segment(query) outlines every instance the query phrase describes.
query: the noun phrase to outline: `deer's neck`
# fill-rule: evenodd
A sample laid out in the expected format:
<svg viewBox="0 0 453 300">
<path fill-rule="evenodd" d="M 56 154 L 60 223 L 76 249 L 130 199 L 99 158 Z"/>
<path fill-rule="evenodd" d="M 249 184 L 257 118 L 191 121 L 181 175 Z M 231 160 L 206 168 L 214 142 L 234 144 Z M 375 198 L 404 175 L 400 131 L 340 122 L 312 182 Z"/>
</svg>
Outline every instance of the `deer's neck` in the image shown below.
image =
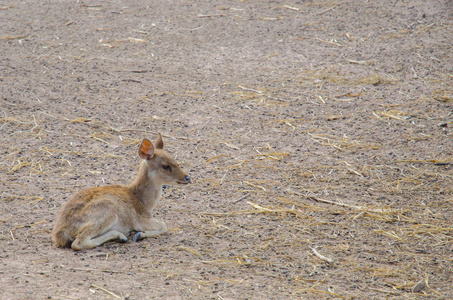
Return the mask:
<svg viewBox="0 0 453 300">
<path fill-rule="evenodd" d="M 147 164 L 143 161 L 140 166 L 138 175 L 135 179 L 130 185 L 131 191 L 135 194 L 145 207 L 149 211 L 151 211 L 157 203 L 161 197 L 162 191 L 162 184 L 156 182 L 149 174 L 148 170 L 149 168 Z"/>
</svg>

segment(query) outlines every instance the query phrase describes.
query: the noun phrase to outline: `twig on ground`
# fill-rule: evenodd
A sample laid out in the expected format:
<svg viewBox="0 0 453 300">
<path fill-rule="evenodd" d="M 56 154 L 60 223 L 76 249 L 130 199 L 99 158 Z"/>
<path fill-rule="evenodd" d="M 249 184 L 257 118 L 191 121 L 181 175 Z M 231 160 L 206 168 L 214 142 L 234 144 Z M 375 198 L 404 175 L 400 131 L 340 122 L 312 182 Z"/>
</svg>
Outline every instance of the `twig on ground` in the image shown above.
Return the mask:
<svg viewBox="0 0 453 300">
<path fill-rule="evenodd" d="M 283 98 L 274 97 L 270 95 L 258 90 L 245 87 L 239 85 L 238 88 L 255 93 L 265 96 L 270 99 L 275 100 L 281 101 L 284 102 L 291 102 L 290 100 L 282 99 Z"/>
<path fill-rule="evenodd" d="M 310 248 L 315 255 L 319 258 L 323 260 L 329 262 L 327 263 L 332 263 L 335 262 L 331 259 L 325 256 L 324 256 L 317 251 L 316 248 L 317 247 L 313 248 L 310 247 Z"/>
<path fill-rule="evenodd" d="M 2 111 L 4 115 L 4 122 L 0 128 L 0 130 L 6 125 L 7 121 L 7 115 L 5 111 Z"/>
<path fill-rule="evenodd" d="M 177 249 L 185 251 L 193 254 L 199 257 L 203 256 L 202 255 L 201 253 L 194 249 L 189 247 L 183 246 L 177 246 Z"/>
<path fill-rule="evenodd" d="M 317 16 L 318 16 L 327 12 L 334 9 L 335 7 L 339 5 L 340 4 L 336 4 L 332 6 L 331 7 L 324 10 L 315 14 Z"/>
<path fill-rule="evenodd" d="M 360 210 L 366 210 L 371 212 L 380 213 L 388 213 L 393 211 L 389 209 L 379 208 L 369 208 L 361 206 L 354 205 L 343 203 L 336 202 L 328 200 L 318 198 L 311 196 L 307 196 L 307 199 L 310 199 L 315 201 L 320 202 L 346 207 L 353 209 Z"/>
<path fill-rule="evenodd" d="M 106 293 L 119 299 L 121 299 L 121 297 L 117 295 L 112 292 L 105 289 L 99 286 L 92 284 L 91 283 L 91 287 L 93 287 L 100 290 L 104 291 Z"/>
<path fill-rule="evenodd" d="M 251 195 L 250 193 L 247 194 L 234 201 L 233 200 L 233 204 L 235 204 L 241 201 Z"/>
</svg>

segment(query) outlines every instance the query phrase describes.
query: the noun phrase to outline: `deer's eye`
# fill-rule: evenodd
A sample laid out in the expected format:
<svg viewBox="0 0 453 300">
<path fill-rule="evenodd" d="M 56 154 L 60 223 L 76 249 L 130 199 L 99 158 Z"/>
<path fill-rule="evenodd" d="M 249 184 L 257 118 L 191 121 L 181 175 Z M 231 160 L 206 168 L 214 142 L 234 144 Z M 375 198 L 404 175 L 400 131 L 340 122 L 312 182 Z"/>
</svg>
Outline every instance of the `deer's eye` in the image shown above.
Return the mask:
<svg viewBox="0 0 453 300">
<path fill-rule="evenodd" d="M 168 165 L 162 165 L 162 168 L 167 171 L 171 171 L 171 167 Z"/>
</svg>

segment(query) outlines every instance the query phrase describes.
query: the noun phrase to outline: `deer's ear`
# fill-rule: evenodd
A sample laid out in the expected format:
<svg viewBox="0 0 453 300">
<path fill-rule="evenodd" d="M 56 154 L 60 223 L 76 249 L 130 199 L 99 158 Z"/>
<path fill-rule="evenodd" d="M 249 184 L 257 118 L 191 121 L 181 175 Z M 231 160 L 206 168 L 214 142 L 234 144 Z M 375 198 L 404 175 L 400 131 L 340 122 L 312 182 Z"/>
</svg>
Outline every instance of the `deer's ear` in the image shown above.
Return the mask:
<svg viewBox="0 0 453 300">
<path fill-rule="evenodd" d="M 162 136 L 159 132 L 158 135 L 156 139 L 154 144 L 156 148 L 156 149 L 160 149 L 161 151 L 164 147 L 163 140 L 162 141 Z"/>
<path fill-rule="evenodd" d="M 154 147 L 150 140 L 149 140 L 145 138 L 140 145 L 138 152 L 140 158 L 144 159 L 145 160 L 150 160 L 154 155 Z"/>
</svg>

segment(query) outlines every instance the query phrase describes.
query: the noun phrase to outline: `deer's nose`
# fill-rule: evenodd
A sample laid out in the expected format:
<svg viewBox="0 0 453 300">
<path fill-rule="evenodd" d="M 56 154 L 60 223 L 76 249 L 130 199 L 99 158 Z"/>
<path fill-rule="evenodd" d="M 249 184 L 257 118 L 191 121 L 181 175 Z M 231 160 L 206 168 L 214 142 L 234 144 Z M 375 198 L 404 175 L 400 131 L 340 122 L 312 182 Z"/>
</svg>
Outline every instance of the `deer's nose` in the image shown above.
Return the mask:
<svg viewBox="0 0 453 300">
<path fill-rule="evenodd" d="M 185 178 L 183 178 L 187 181 L 185 182 L 191 183 L 191 180 L 190 176 L 185 176 Z"/>
</svg>

